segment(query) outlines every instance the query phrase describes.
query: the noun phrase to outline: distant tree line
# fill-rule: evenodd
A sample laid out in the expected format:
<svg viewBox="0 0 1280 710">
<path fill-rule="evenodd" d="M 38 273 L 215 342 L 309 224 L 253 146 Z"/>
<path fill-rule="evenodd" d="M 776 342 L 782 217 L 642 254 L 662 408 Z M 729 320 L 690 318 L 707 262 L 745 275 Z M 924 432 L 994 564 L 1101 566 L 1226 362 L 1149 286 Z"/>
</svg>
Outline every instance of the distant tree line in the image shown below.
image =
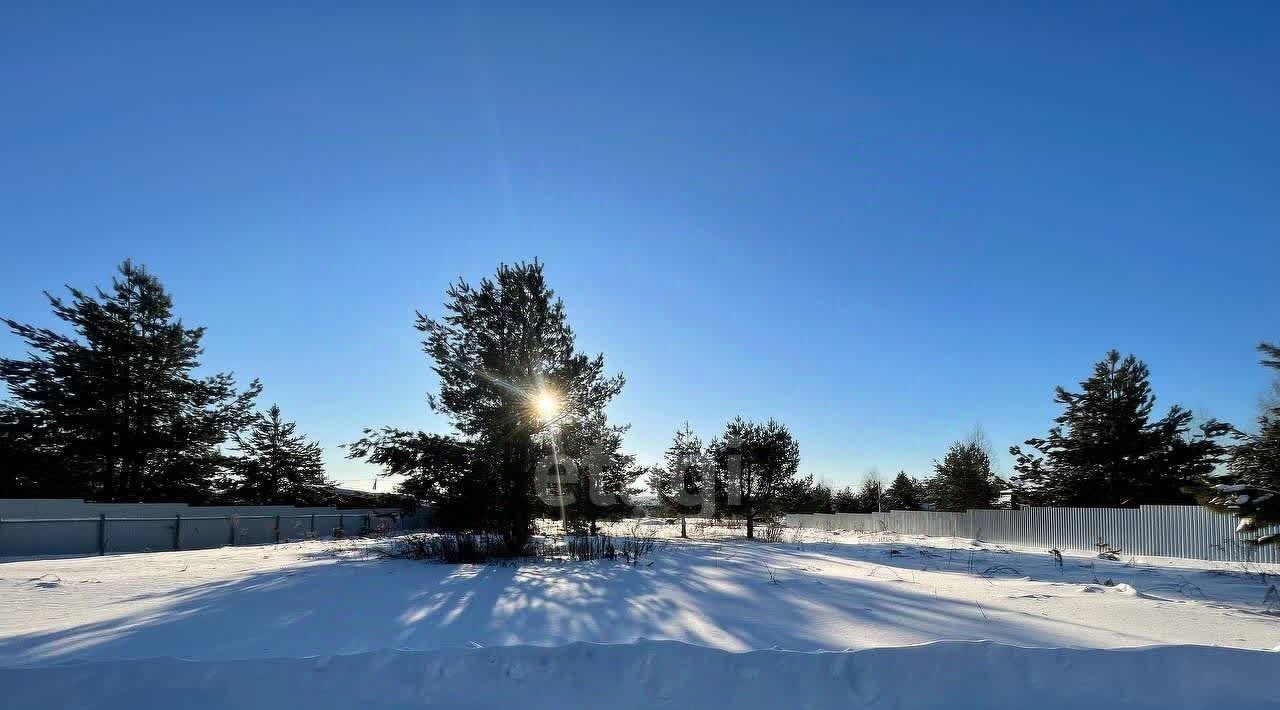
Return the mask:
<svg viewBox="0 0 1280 710">
<path fill-rule="evenodd" d="M 786 508 L 795 512 L 863 512 L 925 509 L 947 511 L 1020 505 L 1096 507 L 1129 507 L 1147 504 L 1203 504 L 1240 517 L 1242 532 L 1280 523 L 1280 377 L 1257 422 L 1256 432 L 1248 432 L 1212 419 L 1197 423 L 1192 412 L 1176 404 L 1157 416 L 1147 365 L 1132 355 L 1122 356 L 1113 349 L 1095 367 L 1075 392 L 1058 386 L 1054 401 L 1063 408 L 1047 435 L 1009 448 L 1014 459 L 1013 474 L 1005 481 L 993 472 L 991 455 L 979 436 L 953 444 L 926 479 L 900 472 L 886 489 L 876 477 L 869 477 L 859 486 L 835 490 L 809 476 L 792 482 Z M 1260 344 L 1264 367 L 1280 370 L 1280 346 Z"/>
<path fill-rule="evenodd" d="M 922 510 L 961 511 L 973 508 L 991 508 L 999 506 L 1007 484 L 993 472 L 990 454 L 981 440 L 977 436 L 953 443 L 941 461 L 936 461 L 932 476 L 924 478 L 914 477 L 901 470 L 886 487 L 876 475 L 867 476 L 860 485 L 835 489 L 810 475 L 792 480 L 783 497 L 785 508 L 788 512 L 811 513 L 861 513 Z"/>
<path fill-rule="evenodd" d="M 307 441 L 274 405 L 266 414 L 253 410 L 262 387 L 256 379 L 240 390 L 229 372 L 198 376 L 204 328 L 188 328 L 174 315 L 171 297 L 147 269 L 127 261 L 121 265 L 110 289 L 91 292 L 69 287 L 67 299 L 46 295 L 55 317 L 68 326 L 69 334 L 3 319 L 4 324 L 27 345 L 25 358 L 0 358 L 0 379 L 7 385 L 9 397 L 0 401 L 0 497 L 74 497 L 103 502 L 178 501 L 184 502 L 315 503 L 333 498 L 333 488 L 324 476 L 319 445 Z"/>
</svg>

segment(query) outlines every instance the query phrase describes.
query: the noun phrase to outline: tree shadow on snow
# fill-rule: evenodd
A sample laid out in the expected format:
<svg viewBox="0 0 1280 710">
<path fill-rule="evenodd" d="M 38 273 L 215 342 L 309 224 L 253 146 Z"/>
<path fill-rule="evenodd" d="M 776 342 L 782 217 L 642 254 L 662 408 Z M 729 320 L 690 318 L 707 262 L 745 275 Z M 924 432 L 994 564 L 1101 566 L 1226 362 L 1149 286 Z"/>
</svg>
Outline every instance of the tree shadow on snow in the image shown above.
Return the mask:
<svg viewBox="0 0 1280 710">
<path fill-rule="evenodd" d="M 1084 621 L 1006 614 L 993 621 L 994 611 L 973 600 L 941 597 L 909 577 L 923 563 L 938 569 L 939 558 L 890 554 L 891 546 L 731 543 L 672 543 L 634 566 L 608 561 L 554 564 L 452 565 L 393 559 L 343 559 L 249 574 L 243 577 L 139 595 L 125 614 L 106 609 L 100 621 L 68 628 L 0 638 L 0 663 L 21 664 L 91 659 L 169 656 L 204 659 L 342 654 L 387 648 L 424 649 L 520 644 L 558 645 L 576 641 L 624 644 L 641 638 L 677 640 L 735 650 L 778 648 L 807 651 L 918 643 L 938 639 L 987 639 L 1027 646 L 1085 646 L 1097 628 Z M 885 572 L 818 574 L 813 566 L 870 559 Z M 1158 639 L 1107 630 L 1126 645 L 1160 643 Z M 1019 555 L 993 553 L 1007 566 L 1018 567 Z M 967 573 L 967 558 L 954 571 Z"/>
</svg>

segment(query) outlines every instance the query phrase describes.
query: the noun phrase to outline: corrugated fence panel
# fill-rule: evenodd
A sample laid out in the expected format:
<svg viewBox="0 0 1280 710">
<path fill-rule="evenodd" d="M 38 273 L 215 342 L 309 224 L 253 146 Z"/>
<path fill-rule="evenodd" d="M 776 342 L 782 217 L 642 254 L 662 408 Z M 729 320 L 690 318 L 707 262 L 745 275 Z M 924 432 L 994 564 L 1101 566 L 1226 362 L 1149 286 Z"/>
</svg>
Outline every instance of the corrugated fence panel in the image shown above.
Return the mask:
<svg viewBox="0 0 1280 710">
<path fill-rule="evenodd" d="M 143 519 L 131 521 L 127 524 L 107 522 L 105 534 L 105 551 L 109 553 L 139 551 L 173 550 L 175 519 Z"/>
<path fill-rule="evenodd" d="M 98 552 L 100 544 L 98 519 L 65 519 L 17 524 L 0 521 L 0 555 L 34 555 L 91 554 Z"/>
<path fill-rule="evenodd" d="M 201 549 L 214 548 L 228 544 L 230 538 L 229 519 L 225 517 L 192 516 L 181 521 L 180 526 L 180 549 Z"/>
<path fill-rule="evenodd" d="M 1235 532 L 1235 519 L 1195 506 L 1160 506 L 1132 508 L 1023 508 L 1016 510 L 970 510 L 963 513 L 923 511 L 895 511 L 865 514 L 788 514 L 786 524 L 795 527 L 872 532 L 886 530 L 903 534 L 981 539 L 986 542 L 1059 549 L 1094 550 L 1103 542 L 1123 554 L 1178 557 L 1224 561 L 1280 563 L 1280 546 L 1253 546 L 1246 541 L 1256 535 L 1240 535 Z M 1280 526 L 1264 529 L 1259 534 L 1280 533 Z"/>
<path fill-rule="evenodd" d="M 420 529 L 430 524 L 429 510 L 405 514 L 393 509 L 340 510 L 328 507 L 258 506 L 225 506 L 191 507 L 180 504 L 96 504 L 75 500 L 0 499 L 0 546 L 0 557 L 136 552 L 181 549 L 204 549 L 230 545 L 268 544 L 311 537 L 329 537 L 339 533 L 347 535 Z"/>
</svg>

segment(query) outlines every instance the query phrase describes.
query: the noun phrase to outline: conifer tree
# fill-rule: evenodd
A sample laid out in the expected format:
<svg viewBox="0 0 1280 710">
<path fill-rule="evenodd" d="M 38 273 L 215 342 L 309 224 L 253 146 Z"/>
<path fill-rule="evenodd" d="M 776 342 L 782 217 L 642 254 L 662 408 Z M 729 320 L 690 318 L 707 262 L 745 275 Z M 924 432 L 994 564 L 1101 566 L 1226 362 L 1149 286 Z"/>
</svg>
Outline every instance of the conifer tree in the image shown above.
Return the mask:
<svg viewBox="0 0 1280 710">
<path fill-rule="evenodd" d="M 834 513 L 854 513 L 859 512 L 858 497 L 857 493 L 849 486 L 845 486 L 834 493 L 832 503 Z"/>
<path fill-rule="evenodd" d="M 782 505 L 787 512 L 806 513 L 833 513 L 833 491 L 829 486 L 820 481 L 815 481 L 813 475 L 809 474 L 801 478 L 796 478 L 786 485 L 781 493 Z"/>
<path fill-rule="evenodd" d="M 633 510 L 630 499 L 641 491 L 637 481 L 644 471 L 636 465 L 636 457 L 624 451 L 623 437 L 631 426 L 610 424 L 604 411 L 597 411 L 585 417 L 566 421 L 556 433 L 556 444 L 559 455 L 573 460 L 577 475 L 572 492 L 573 500 L 567 511 L 572 520 L 591 534 L 597 534 L 597 521 L 617 519 Z"/>
<path fill-rule="evenodd" d="M 0 463 L 0 498 L 13 497 L 74 497 L 79 491 L 74 482 L 48 455 L 48 437 L 29 411 L 0 400 Z"/>
<path fill-rule="evenodd" d="M 1238 482 L 1280 491 L 1280 346 L 1261 342 L 1257 349 L 1264 355 L 1260 363 L 1279 372 L 1273 386 L 1272 400 L 1263 406 L 1263 411 L 1258 418 L 1256 434 L 1235 430 L 1232 436 L 1240 442 L 1229 451 L 1228 468 Z"/>
<path fill-rule="evenodd" d="M 993 508 L 1000 496 L 1000 485 L 992 471 L 990 457 L 980 441 L 974 439 L 953 443 L 943 459 L 935 463 L 935 473 L 931 481 L 932 493 L 937 510 L 958 512 L 970 509 Z"/>
<path fill-rule="evenodd" d="M 754 524 L 759 519 L 769 518 L 781 512 L 782 494 L 797 473 L 800 459 L 799 446 L 786 426 L 772 419 L 764 423 L 756 423 L 737 417 L 726 425 L 723 436 L 713 442 L 711 448 L 712 468 L 718 470 L 726 485 L 726 506 L 729 512 L 741 515 L 746 519 L 748 539 L 754 539 Z"/>
<path fill-rule="evenodd" d="M 916 482 L 903 471 L 900 471 L 885 492 L 885 510 L 903 510 L 910 511 L 921 509 L 922 497 Z"/>
<path fill-rule="evenodd" d="M 883 512 L 888 509 L 884 507 L 884 485 L 873 471 L 862 483 L 856 495 L 856 512 L 862 513 Z"/>
<path fill-rule="evenodd" d="M 805 496 L 808 502 L 806 509 L 808 512 L 821 513 L 832 513 L 834 510 L 833 497 L 834 499 L 834 492 L 831 486 L 820 481 L 815 483 L 807 489 Z"/>
<path fill-rule="evenodd" d="M 1264 405 L 1255 434 L 1233 429 L 1232 436 L 1240 443 L 1229 450 L 1226 471 L 1207 477 L 1203 483 L 1189 486 L 1187 490 L 1203 505 L 1219 512 L 1233 515 L 1239 519 L 1237 531 L 1243 533 L 1257 533 L 1270 526 L 1280 525 L 1280 376 L 1273 383 L 1273 400 Z M 1280 371 L 1280 346 L 1262 342 L 1257 349 L 1264 355 L 1261 364 Z M 1280 534 L 1260 534 L 1252 540 L 1257 544 L 1280 544 Z"/>
<path fill-rule="evenodd" d="M 501 528 L 502 517 L 496 507 L 497 500 L 492 493 L 497 488 L 496 472 L 485 463 L 474 443 L 452 436 L 411 431 L 385 427 L 379 430 L 365 429 L 360 439 L 345 445 L 349 458 L 364 460 L 381 468 L 383 476 L 403 477 L 397 487 L 398 492 L 432 507 L 433 523 L 439 529 L 458 532 L 482 532 Z"/>
<path fill-rule="evenodd" d="M 687 538 L 686 517 L 703 512 L 702 496 L 704 485 L 710 485 L 704 480 L 709 464 L 707 448 L 686 421 L 683 427 L 675 432 L 671 444 L 663 453 L 663 464 L 652 468 L 646 481 L 649 489 L 656 495 L 661 511 L 681 518 L 681 535 Z"/>
<path fill-rule="evenodd" d="M 273 405 L 266 415 L 258 414 L 245 432 L 236 434 L 234 438 L 241 455 L 234 463 L 238 478 L 234 486 L 237 499 L 254 504 L 316 504 L 332 498 L 333 484 L 326 479 L 323 467 L 321 447 L 318 443 L 306 441 L 304 436 L 296 432 L 296 423 L 283 421 L 279 405 Z"/>
<path fill-rule="evenodd" d="M 1113 349 L 1075 393 L 1058 386 L 1055 401 L 1065 407 L 1045 439 L 1029 439 L 1025 443 L 1037 453 L 1025 452 L 1019 447 L 1009 449 L 1015 458 L 1015 494 L 1020 501 L 1043 505 L 1070 506 L 1132 506 L 1142 504 L 1184 504 L 1191 500 L 1182 490 L 1213 470 L 1225 453 L 1216 440 L 1230 430 L 1227 425 L 1211 420 L 1200 426 L 1199 434 L 1192 434 L 1192 413 L 1176 405 L 1161 419 L 1151 420 L 1155 399 L 1150 387 L 1148 367 L 1132 355 L 1123 358 Z"/>
<path fill-rule="evenodd" d="M 625 380 L 621 375 L 606 376 L 603 354 L 591 357 L 578 352 L 564 306 L 545 282 L 542 262 L 500 265 L 494 277 L 482 279 L 477 287 L 461 279 L 448 288 L 444 316 L 432 317 L 419 313 L 416 326 L 425 336 L 423 347 L 439 380 L 439 391 L 427 397 L 432 410 L 447 417 L 456 434 L 442 439 L 423 433 L 398 430 L 366 431 L 366 436 L 348 447 L 349 457 L 405 463 L 418 462 L 433 469 L 422 477 L 433 486 L 447 486 L 443 498 L 454 501 L 465 496 L 469 506 L 455 508 L 460 515 L 471 509 L 476 516 L 455 521 L 458 526 L 493 529 L 506 534 L 511 545 L 521 549 L 531 535 L 533 518 L 544 509 L 535 488 L 539 463 L 552 452 L 552 438 L 561 423 L 593 416 L 621 391 Z M 452 468 L 449 476 L 435 475 L 446 468 Z"/>
<path fill-rule="evenodd" d="M 4 324 L 28 346 L 29 358 L 0 358 L 0 379 L 6 383 L 12 400 L 0 406 L 0 449 L 31 465 L 31 473 L 20 485 L 27 495 L 68 495 L 103 501 L 165 501 L 204 502 L 211 497 L 214 479 L 228 464 L 219 447 L 247 421 L 260 386 L 255 380 L 244 392 L 237 392 L 231 373 L 197 377 L 203 328 L 187 328 L 174 316 L 172 300 L 159 281 L 142 267 L 125 260 L 110 289 L 92 293 L 69 287 L 69 301 L 46 294 L 55 317 L 69 326 L 74 335 L 3 319 Z"/>
</svg>

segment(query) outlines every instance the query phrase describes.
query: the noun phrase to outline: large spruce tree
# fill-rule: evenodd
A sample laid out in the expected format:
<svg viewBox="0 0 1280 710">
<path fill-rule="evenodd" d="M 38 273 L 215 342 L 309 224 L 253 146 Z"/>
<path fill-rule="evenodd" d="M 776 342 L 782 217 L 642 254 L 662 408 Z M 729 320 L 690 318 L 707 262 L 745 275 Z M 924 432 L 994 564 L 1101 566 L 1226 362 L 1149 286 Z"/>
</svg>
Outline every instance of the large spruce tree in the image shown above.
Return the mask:
<svg viewBox="0 0 1280 710">
<path fill-rule="evenodd" d="M 1192 431 L 1193 414 L 1175 404 L 1163 418 L 1151 420 L 1156 399 L 1150 389 L 1148 367 L 1131 354 L 1123 358 L 1114 349 L 1094 367 L 1093 374 L 1081 383 L 1080 393 L 1057 387 L 1055 401 L 1065 407 L 1046 437 L 1030 439 L 1024 442 L 1036 452 L 1026 452 L 1016 446 L 1009 449 L 1015 458 L 1015 494 L 1017 501 L 1041 505 L 1117 507 L 1144 504 L 1185 504 L 1192 500 L 1182 489 L 1214 470 L 1225 452 L 1217 441 L 1230 427 L 1212 420 L 1201 425 L 1197 434 Z"/>
<path fill-rule="evenodd" d="M 234 498 L 251 504 L 287 504 L 304 505 L 321 503 L 333 497 L 333 484 L 326 479 L 322 461 L 322 452 L 319 443 L 308 442 L 304 436 L 296 432 L 296 423 L 283 420 L 278 405 L 273 405 L 266 415 L 258 414 L 245 432 L 236 434 L 234 438 L 240 454 L 233 465 L 238 476 L 234 486 Z"/>
<path fill-rule="evenodd" d="M 439 379 L 439 391 L 427 397 L 432 409 L 448 418 L 457 435 L 447 437 L 390 429 L 370 432 L 349 447 L 349 455 L 375 462 L 394 462 L 397 473 L 414 473 L 414 485 L 437 496 L 458 515 L 453 526 L 491 529 L 506 533 L 512 545 L 522 546 L 531 534 L 534 516 L 544 510 L 534 487 L 540 460 L 552 453 L 553 436 L 563 423 L 595 416 L 621 391 L 625 380 L 621 375 L 606 376 L 603 355 L 591 357 L 578 352 L 563 304 L 546 283 L 541 262 L 500 265 L 495 276 L 473 286 L 462 279 L 448 288 L 444 316 L 417 315 L 417 328 L 426 335 L 422 345 Z"/>
<path fill-rule="evenodd" d="M 91 293 L 68 287 L 69 301 L 46 294 L 55 317 L 67 324 L 74 335 L 3 319 L 10 330 L 27 344 L 28 358 L 0 358 L 0 379 L 7 384 L 11 399 L 0 406 L 0 453 L 9 465 L 31 467 L 21 477 L 7 476 L 10 487 L 25 495 L 73 496 L 102 501 L 206 501 L 212 493 L 214 478 L 228 463 L 219 447 L 247 421 L 260 386 L 255 380 L 244 392 L 237 392 L 231 373 L 197 377 L 203 328 L 188 328 L 174 316 L 172 300 L 158 280 L 144 268 L 125 261 L 110 289 Z"/>
</svg>

